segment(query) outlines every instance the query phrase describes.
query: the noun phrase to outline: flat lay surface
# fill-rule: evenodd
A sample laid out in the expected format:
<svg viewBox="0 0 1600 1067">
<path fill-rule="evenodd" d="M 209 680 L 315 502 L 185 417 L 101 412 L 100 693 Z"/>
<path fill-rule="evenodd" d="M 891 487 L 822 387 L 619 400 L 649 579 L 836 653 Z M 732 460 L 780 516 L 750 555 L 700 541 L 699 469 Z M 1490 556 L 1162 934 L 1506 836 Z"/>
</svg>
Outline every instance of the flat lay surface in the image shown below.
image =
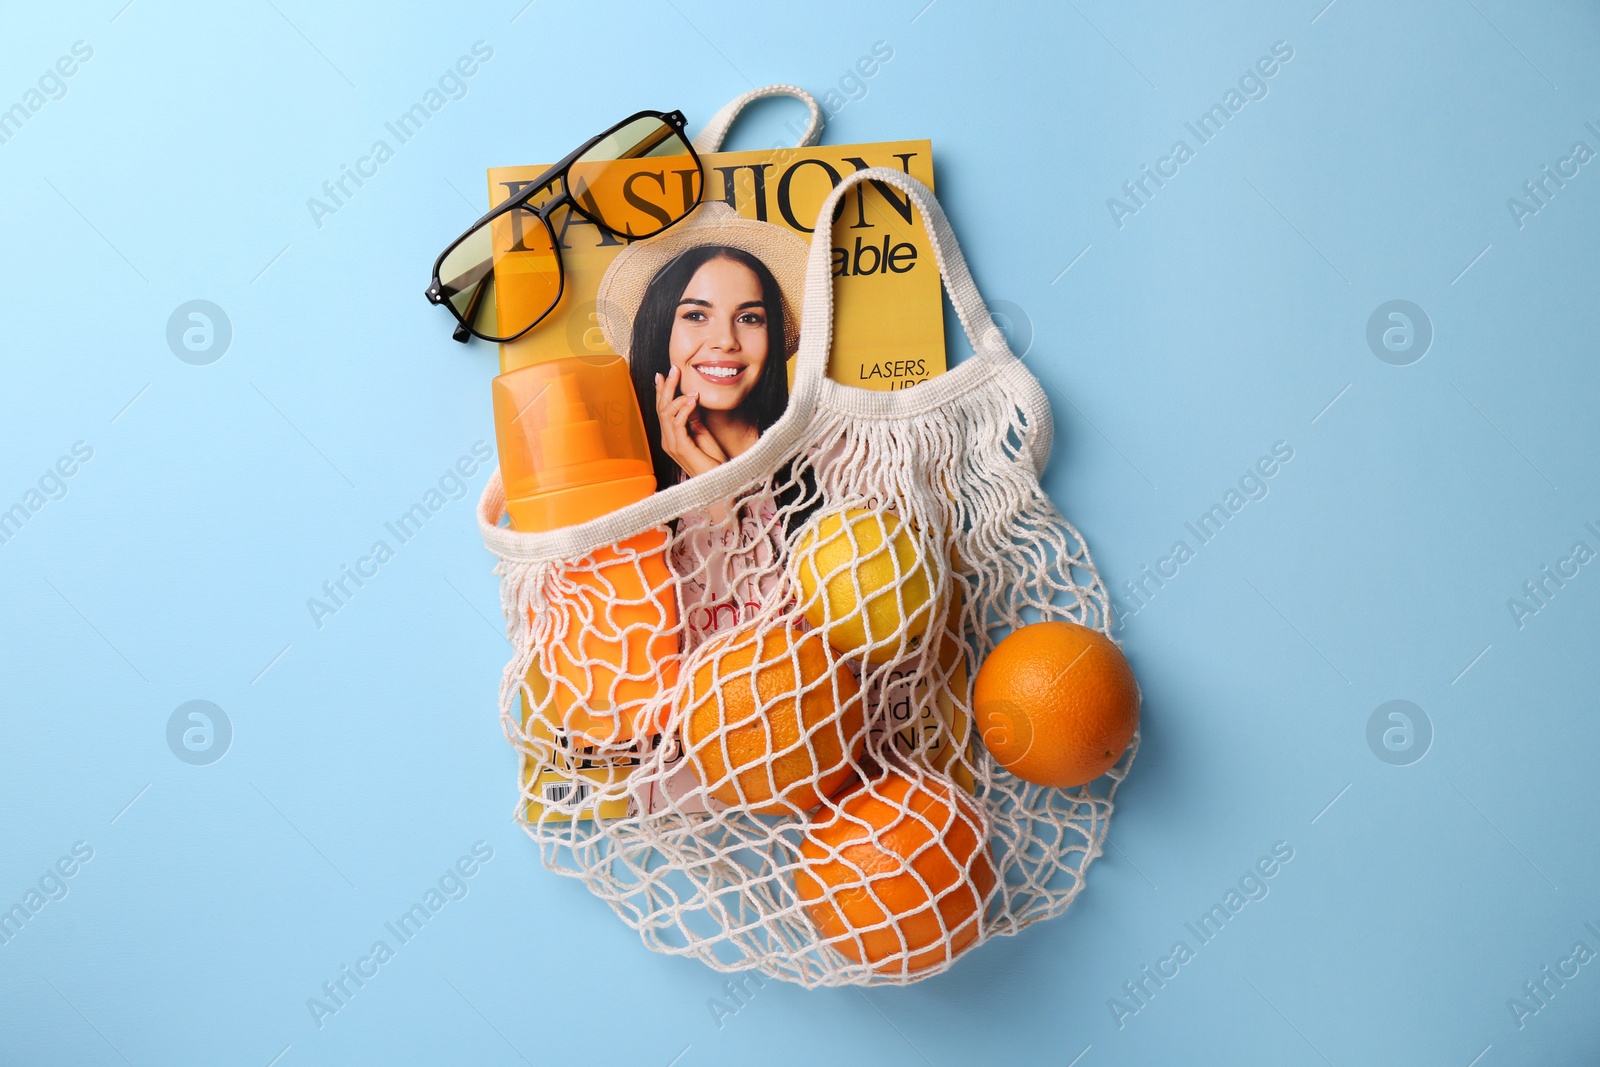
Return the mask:
<svg viewBox="0 0 1600 1067">
<path fill-rule="evenodd" d="M 0 1059 L 7 1063 L 919 1063 L 1584 1064 L 1600 1057 L 1600 874 L 1594 673 L 1600 604 L 1594 281 L 1600 268 L 1600 16 L 1583 3 L 1434 0 L 1396 10 L 1364 0 L 1214 5 L 819 3 L 803 12 L 684 0 L 559 8 L 522 0 L 399 9 L 263 0 L 228 9 L 113 0 L 14 12 L 0 41 L 0 267 L 7 321 L 0 417 L 0 703 L 7 739 L 0 783 Z M 1051 396 L 1057 436 L 1042 485 L 1085 538 L 1114 601 L 1119 639 L 1142 689 L 1142 744 L 1084 891 L 1063 916 L 977 947 L 947 973 L 906 988 L 804 990 L 655 954 L 581 885 L 548 873 L 513 817 L 517 768 L 494 707 L 508 644 L 473 505 L 494 465 L 493 344 L 455 345 L 449 316 L 422 298 L 433 257 L 485 209 L 484 169 L 550 160 L 640 108 L 683 109 L 692 132 L 740 91 L 790 81 L 822 101 L 829 145 L 930 138 L 938 193 L 992 314 Z M 771 100 L 739 120 L 729 150 L 794 143 L 805 108 Z"/>
</svg>

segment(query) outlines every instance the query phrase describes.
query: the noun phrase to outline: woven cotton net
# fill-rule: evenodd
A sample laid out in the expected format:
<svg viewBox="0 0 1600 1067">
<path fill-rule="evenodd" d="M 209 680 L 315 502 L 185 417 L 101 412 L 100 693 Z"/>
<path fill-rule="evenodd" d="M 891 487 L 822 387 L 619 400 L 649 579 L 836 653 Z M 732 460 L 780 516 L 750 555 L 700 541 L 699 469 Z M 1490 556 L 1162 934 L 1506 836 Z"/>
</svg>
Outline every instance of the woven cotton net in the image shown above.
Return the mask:
<svg viewBox="0 0 1600 1067">
<path fill-rule="evenodd" d="M 984 749 L 985 732 L 1017 725 L 972 703 L 973 679 L 989 650 L 1014 627 L 1059 618 L 1107 631 L 1109 602 L 1084 543 L 1037 484 L 1040 441 L 1048 452 L 1049 412 L 1037 383 L 1010 356 L 976 357 L 909 393 L 873 396 L 825 382 L 808 414 L 758 476 L 729 483 L 661 525 L 609 526 L 594 546 L 574 551 L 571 539 L 513 553 L 493 537 L 513 652 L 500 691 L 505 733 L 523 757 L 517 815 L 552 870 L 580 879 L 658 952 L 693 956 L 720 970 L 749 970 L 808 986 L 908 983 L 940 972 L 970 946 L 1058 914 L 1072 902 L 1104 840 L 1115 794 L 1138 741 L 1101 780 L 1072 790 L 1034 786 L 1007 773 Z M 496 475 L 480 509 L 487 526 L 498 524 L 505 500 Z M 980 352 L 1004 347 L 990 327 L 979 338 Z"/>
</svg>

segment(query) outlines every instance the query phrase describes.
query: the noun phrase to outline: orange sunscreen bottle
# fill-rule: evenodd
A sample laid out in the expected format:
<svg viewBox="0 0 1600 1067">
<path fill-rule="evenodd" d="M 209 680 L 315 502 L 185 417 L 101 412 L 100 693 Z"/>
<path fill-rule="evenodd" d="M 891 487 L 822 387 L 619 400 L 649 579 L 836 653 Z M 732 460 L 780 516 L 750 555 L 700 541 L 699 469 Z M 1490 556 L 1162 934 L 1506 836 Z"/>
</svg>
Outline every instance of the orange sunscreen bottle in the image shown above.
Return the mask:
<svg viewBox="0 0 1600 1067">
<path fill-rule="evenodd" d="M 649 714 L 649 702 L 677 682 L 678 616 L 676 582 L 665 557 L 666 531 L 652 530 L 600 549 L 558 571 L 548 588 L 551 629 L 533 668 L 546 675 L 552 698 L 545 716 L 590 744 L 620 744 L 661 732 L 657 716 Z M 619 356 L 563 358 L 516 369 L 493 379 L 493 404 L 498 448 L 511 525 L 519 531 L 546 531 L 598 518 L 651 495 L 656 487 L 642 420 L 625 361 Z"/>
</svg>

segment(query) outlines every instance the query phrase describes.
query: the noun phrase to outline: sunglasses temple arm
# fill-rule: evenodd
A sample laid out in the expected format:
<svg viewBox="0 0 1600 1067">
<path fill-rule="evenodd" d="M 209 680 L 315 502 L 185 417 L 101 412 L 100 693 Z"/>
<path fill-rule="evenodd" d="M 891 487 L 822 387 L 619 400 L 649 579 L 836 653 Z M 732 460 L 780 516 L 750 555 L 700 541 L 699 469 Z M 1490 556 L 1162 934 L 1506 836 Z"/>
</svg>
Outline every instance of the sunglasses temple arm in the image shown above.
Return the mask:
<svg viewBox="0 0 1600 1067">
<path fill-rule="evenodd" d="M 468 343 L 472 335 L 464 320 L 474 318 L 480 302 L 487 288 L 494 283 L 492 272 L 484 278 L 474 290 L 466 308 L 462 312 L 461 317 L 452 335 L 452 339 L 463 344 Z"/>
<path fill-rule="evenodd" d="M 674 137 L 682 138 L 682 134 L 677 130 L 665 126 L 661 131 L 658 131 L 654 137 L 645 139 L 620 156 L 625 159 L 641 158 L 647 156 L 657 147 Z"/>
</svg>

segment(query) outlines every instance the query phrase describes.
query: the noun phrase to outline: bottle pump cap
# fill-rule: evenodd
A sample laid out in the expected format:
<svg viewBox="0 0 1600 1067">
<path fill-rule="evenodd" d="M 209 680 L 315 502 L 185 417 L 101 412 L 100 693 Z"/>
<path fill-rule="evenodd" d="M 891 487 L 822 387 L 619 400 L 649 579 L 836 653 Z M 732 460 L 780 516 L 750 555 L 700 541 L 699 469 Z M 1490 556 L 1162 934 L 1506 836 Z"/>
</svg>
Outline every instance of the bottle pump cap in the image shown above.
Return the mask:
<svg viewBox="0 0 1600 1067">
<path fill-rule="evenodd" d="M 588 521 L 651 495 L 656 487 L 647 441 L 626 361 L 618 356 L 582 357 L 546 361 L 502 374 L 493 381 L 493 405 L 500 462 L 512 526 L 518 530 L 543 531 Z"/>
</svg>

